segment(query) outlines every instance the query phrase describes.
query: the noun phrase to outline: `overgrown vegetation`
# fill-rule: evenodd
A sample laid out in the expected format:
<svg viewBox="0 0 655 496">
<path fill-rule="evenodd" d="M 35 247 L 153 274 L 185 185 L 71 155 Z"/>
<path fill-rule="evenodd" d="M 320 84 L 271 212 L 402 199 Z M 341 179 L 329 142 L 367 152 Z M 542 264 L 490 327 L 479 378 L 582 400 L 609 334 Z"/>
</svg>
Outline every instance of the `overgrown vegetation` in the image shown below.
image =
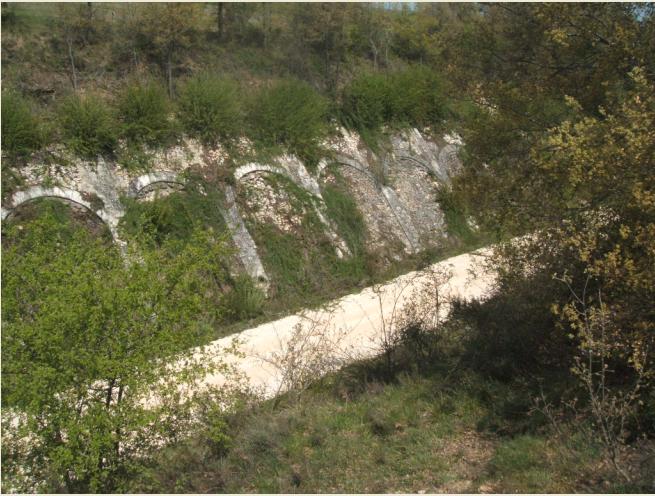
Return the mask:
<svg viewBox="0 0 655 496">
<path fill-rule="evenodd" d="M 333 242 L 325 235 L 325 228 L 315 210 L 316 206 L 315 201 L 308 193 L 287 178 L 272 175 L 265 178 L 275 189 L 280 188 L 287 193 L 292 211 L 300 213 L 302 217 L 293 222 L 290 232 L 283 232 L 276 227 L 256 221 L 252 218 L 249 222 L 249 229 L 261 251 L 262 260 L 273 284 L 272 295 L 275 301 L 286 306 L 296 307 L 308 304 L 311 299 L 321 299 L 345 289 L 360 285 L 369 273 L 366 264 L 366 253 L 360 252 L 354 257 L 341 259 L 337 256 Z M 355 209 L 353 222 L 357 223 L 358 213 Z M 355 206 L 349 203 L 346 208 Z"/>
<path fill-rule="evenodd" d="M 64 143 L 74 152 L 85 158 L 94 159 L 98 155 L 113 153 L 117 144 L 118 131 L 114 113 L 106 103 L 98 97 L 93 95 L 87 96 L 72 95 L 66 98 L 57 110 L 58 124 L 61 130 L 61 137 Z"/>
<path fill-rule="evenodd" d="M 393 354 L 391 376 L 384 357 L 358 363 L 314 382 L 310 389 L 252 407 L 235 415 L 208 416 L 207 425 L 223 424 L 228 441 L 217 454 L 204 432 L 161 451 L 145 468 L 133 491 L 233 492 L 381 492 L 385 491 L 468 492 L 563 492 L 576 490 L 643 491 L 649 487 L 648 471 L 654 461 L 644 456 L 631 462 L 630 469 L 640 471 L 630 485 L 600 465 L 602 445 L 572 428 L 553 432 L 545 416 L 540 415 L 529 398 L 536 390 L 516 376 L 506 380 L 492 379 L 477 368 L 497 352 L 483 348 L 483 356 L 473 353 L 479 346 L 478 338 L 486 329 L 456 321 L 440 329 L 407 330 Z M 479 309 L 460 309 L 456 317 L 466 319 Z M 502 325 L 501 315 L 493 321 Z M 560 384 L 555 370 L 554 384 Z"/>
<path fill-rule="evenodd" d="M 327 133 L 327 115 L 328 101 L 305 83 L 295 80 L 281 80 L 275 82 L 269 87 L 262 89 L 252 102 L 249 114 L 249 122 L 252 136 L 258 141 L 268 146 L 283 145 L 291 152 L 297 155 L 311 166 L 317 162 L 319 142 Z"/>
<path fill-rule="evenodd" d="M 219 141 L 228 142 L 238 137 L 242 130 L 242 122 L 243 118 L 238 87 L 234 81 L 215 78 L 206 74 L 194 77 L 185 83 L 181 88 L 178 103 L 179 117 L 185 131 L 191 136 L 195 137 L 208 144 L 214 144 Z"/>
<path fill-rule="evenodd" d="M 216 243 L 207 234 L 195 230 L 191 241 L 182 248 L 168 247 L 141 253 L 139 263 L 126 265 L 115 247 L 66 222 L 62 227 L 55 214 L 48 211 L 22 228 L 8 227 L 11 244 L 3 246 L 3 319 L 2 374 L 3 487 L 19 491 L 64 490 L 70 492 L 119 490 L 127 475 L 133 473 L 135 460 L 158 446 L 160 442 L 178 434 L 188 420 L 189 402 L 180 400 L 176 389 L 207 368 L 201 360 L 183 371 L 164 370 L 169 361 L 196 343 L 218 315 L 217 286 L 227 277 L 219 261 L 225 252 L 225 243 Z M 144 395 L 152 393 L 158 386 L 149 406 L 143 402 Z"/>
<path fill-rule="evenodd" d="M 146 164 L 141 145 L 160 146 L 185 134 L 208 144 L 231 141 L 245 133 L 261 147 L 280 146 L 314 165 L 322 155 L 319 144 L 339 115 L 343 123 L 360 131 L 366 136 L 376 134 L 382 125 L 439 126 L 447 114 L 446 90 L 441 74 L 424 64 L 419 64 L 402 42 L 393 43 L 386 32 L 394 24 L 398 41 L 407 35 L 400 28 L 418 16 L 410 11 L 382 10 L 372 5 L 318 6 L 216 4 L 126 6 L 107 4 L 59 6 L 55 9 L 12 3 L 3 10 L 3 65 L 6 71 L 5 86 L 18 94 L 33 96 L 41 103 L 40 117 L 48 119 L 48 108 L 72 90 L 77 96 L 66 103 L 63 131 L 54 126 L 53 142 L 63 141 L 82 158 L 115 152 L 118 137 L 126 139 L 129 145 L 121 163 L 129 167 Z M 25 152 L 36 150 L 44 144 L 33 142 Z M 119 123 L 110 124 L 108 114 L 116 114 Z M 170 117 L 173 109 L 181 128 Z M 97 98 L 100 94 L 107 95 L 102 104 Z M 94 75 L 103 74 L 102 84 Z M 39 71 L 32 71 L 38 61 Z"/>
<path fill-rule="evenodd" d="M 2 96 L 2 149 L 9 155 L 15 157 L 25 158 L 45 144 L 46 140 L 41 123 L 34 113 L 29 103 L 19 95 L 8 91 L 3 91 Z"/>
<path fill-rule="evenodd" d="M 385 347 L 382 358 L 354 366 L 315 383 L 309 390 L 225 416 L 212 407 L 202 418 L 207 428 L 180 442 L 184 412 L 170 410 L 161 424 L 135 398 L 158 381 L 151 357 L 169 356 L 216 333 L 220 323 L 251 317 L 260 311 L 261 297 L 251 281 L 227 275 L 221 223 L 211 188 L 130 205 L 123 227 L 147 246 L 141 264 L 125 265 L 116 252 L 52 212 L 23 230 L 10 227 L 3 239 L 3 404 L 21 408 L 28 423 L 3 428 L 3 480 L 21 490 L 34 490 L 22 476 L 28 466 L 44 490 L 285 491 L 648 491 L 653 489 L 655 277 L 655 134 L 655 12 L 652 4 L 420 4 L 397 7 L 368 4 L 199 4 L 107 5 L 93 3 L 62 6 L 3 4 L 3 157 L 15 166 L 49 143 L 62 143 L 85 159 L 114 154 L 123 138 L 131 143 L 132 163 L 143 162 L 141 145 L 157 146 L 178 137 L 176 118 L 184 132 L 208 144 L 248 135 L 261 155 L 290 150 L 313 166 L 322 155 L 319 144 L 336 121 L 358 131 L 370 145 L 386 127 L 428 126 L 437 131 L 445 120 L 463 137 L 462 170 L 439 195 L 449 231 L 468 245 L 480 243 L 470 226 L 500 238 L 523 237 L 499 246 L 488 263 L 499 272 L 495 294 L 486 302 L 457 303 L 449 327 L 408 326 Z M 307 295 L 325 297 L 382 278 L 363 242 L 361 218 L 338 182 L 324 189 L 327 214 L 355 256 L 339 260 L 307 195 L 288 181 L 277 180 L 302 218 L 287 232 L 252 221 L 250 227 L 274 283 L 269 311 L 282 301 L 286 310 L 314 303 Z M 123 87 L 122 78 L 137 74 L 162 85 Z M 147 442 L 161 435 L 178 442 L 156 452 Z M 6 435 L 33 435 L 30 451 Z M 3 188 L 17 177 L 3 166 Z M 145 445 L 126 442 L 132 434 Z"/>
<path fill-rule="evenodd" d="M 164 89 L 159 85 L 153 82 L 135 82 L 125 88 L 120 96 L 117 105 L 118 115 L 122 128 L 120 134 L 132 144 L 146 144 L 152 146 L 163 145 L 170 141 L 174 133 L 173 123 L 168 119 L 171 111 L 171 106 Z"/>
<path fill-rule="evenodd" d="M 420 65 L 409 69 L 385 74 L 375 73 L 365 73 L 357 77 L 344 88 L 340 112 L 343 123 L 365 135 L 374 135 L 384 125 L 399 126 L 408 125 L 437 128 L 443 125 L 443 121 L 448 115 L 448 107 L 443 84 L 437 72 Z"/>
<path fill-rule="evenodd" d="M 196 177 L 188 177 L 182 191 L 174 191 L 162 197 L 155 197 L 152 201 L 124 200 L 128 205 L 127 211 L 121 221 L 124 231 L 137 242 L 147 246 L 149 242 L 159 246 L 169 239 L 174 239 L 180 242 L 187 242 L 191 237 L 193 230 L 199 227 L 203 229 L 210 229 L 218 236 L 225 232 L 225 222 L 217 206 L 222 203 L 222 194 L 215 186 Z"/>
</svg>

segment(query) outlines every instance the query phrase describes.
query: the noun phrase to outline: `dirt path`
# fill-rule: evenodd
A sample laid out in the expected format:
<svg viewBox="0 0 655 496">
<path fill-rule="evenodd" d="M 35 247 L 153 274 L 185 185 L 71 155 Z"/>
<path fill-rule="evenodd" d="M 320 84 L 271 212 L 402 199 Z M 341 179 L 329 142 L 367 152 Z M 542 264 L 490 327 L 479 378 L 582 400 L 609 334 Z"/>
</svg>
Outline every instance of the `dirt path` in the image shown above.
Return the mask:
<svg viewBox="0 0 655 496">
<path fill-rule="evenodd" d="M 266 397 L 274 396 L 286 388 L 293 381 L 313 378 L 301 376 L 305 373 L 316 376 L 352 361 L 380 353 L 384 337 L 398 320 L 404 309 L 420 300 L 420 295 L 435 288 L 433 273 L 447 271 L 451 275 L 447 283 L 439 288 L 439 299 L 444 302 L 453 297 L 466 299 L 483 297 L 490 289 L 494 278 L 483 270 L 482 262 L 490 252 L 489 248 L 453 257 L 433 265 L 422 271 L 408 273 L 383 285 L 370 287 L 332 302 L 322 308 L 282 318 L 213 342 L 205 348 L 203 352 L 231 364 L 255 388 Z M 215 373 L 205 377 L 200 386 L 225 384 L 225 374 Z M 227 354 L 223 351 L 234 342 L 236 337 L 241 358 Z M 447 311 L 447 303 L 441 307 L 441 318 Z"/>
</svg>

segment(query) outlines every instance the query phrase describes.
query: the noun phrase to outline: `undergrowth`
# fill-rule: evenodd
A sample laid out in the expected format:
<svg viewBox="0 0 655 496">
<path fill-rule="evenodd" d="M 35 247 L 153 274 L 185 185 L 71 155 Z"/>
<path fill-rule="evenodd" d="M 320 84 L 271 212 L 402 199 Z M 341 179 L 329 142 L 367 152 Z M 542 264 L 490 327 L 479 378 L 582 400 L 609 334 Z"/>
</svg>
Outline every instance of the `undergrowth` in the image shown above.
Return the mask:
<svg viewBox="0 0 655 496">
<path fill-rule="evenodd" d="M 140 491 L 310 493 L 337 492 L 357 493 L 404 492 L 515 492 L 644 491 L 648 482 L 647 471 L 629 488 L 599 467 L 599 447 L 572 429 L 556 436 L 541 417 L 532 417 L 513 392 L 519 382 L 492 380 L 472 369 L 458 358 L 463 349 L 476 343 L 466 339 L 467 329 L 455 324 L 445 345 L 442 336 L 435 357 L 418 372 L 416 366 L 417 356 L 398 348 L 393 376 L 382 374 L 383 365 L 378 358 L 360 362 L 316 381 L 312 387 L 302 393 L 244 408 L 234 415 L 207 417 L 207 426 L 220 425 L 224 428 L 218 452 L 210 439 L 211 427 L 194 437 L 164 449 L 146 464 L 139 479 L 132 481 L 132 489 Z M 525 419 L 524 432 L 490 430 L 484 426 L 484 419 L 494 416 L 507 427 L 514 425 L 517 414 Z M 510 398 L 511 408 L 498 408 L 504 397 Z"/>
</svg>

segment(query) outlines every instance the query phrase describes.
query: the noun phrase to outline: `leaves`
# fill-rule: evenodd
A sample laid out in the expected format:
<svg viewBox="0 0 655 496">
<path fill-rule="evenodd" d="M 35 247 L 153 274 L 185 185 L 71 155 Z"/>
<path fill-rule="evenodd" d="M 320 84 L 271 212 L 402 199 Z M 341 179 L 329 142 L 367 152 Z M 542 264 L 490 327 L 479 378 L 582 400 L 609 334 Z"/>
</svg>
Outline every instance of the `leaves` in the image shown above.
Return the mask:
<svg viewBox="0 0 655 496">
<path fill-rule="evenodd" d="M 3 280 L 2 387 L 3 415 L 23 420 L 18 443 L 32 439 L 20 464 L 31 463 L 37 479 L 47 479 L 50 489 L 64 487 L 69 491 L 113 491 L 120 475 L 129 469 L 135 457 L 166 439 L 180 434 L 189 412 L 188 400 L 179 395 L 179 386 L 192 383 L 205 368 L 201 352 L 181 370 L 167 370 L 165 366 L 199 341 L 217 313 L 208 296 L 216 292 L 215 284 L 226 277 L 221 260 L 227 252 L 225 243 L 204 232 L 193 232 L 190 242 L 173 248 L 166 242 L 162 248 L 130 255 L 132 263 L 125 264 L 117 249 L 68 224 L 62 227 L 50 212 L 18 231 L 15 226 L 6 234 L 14 242 L 3 250 Z M 144 404 L 144 398 L 157 391 L 159 406 Z"/>
</svg>

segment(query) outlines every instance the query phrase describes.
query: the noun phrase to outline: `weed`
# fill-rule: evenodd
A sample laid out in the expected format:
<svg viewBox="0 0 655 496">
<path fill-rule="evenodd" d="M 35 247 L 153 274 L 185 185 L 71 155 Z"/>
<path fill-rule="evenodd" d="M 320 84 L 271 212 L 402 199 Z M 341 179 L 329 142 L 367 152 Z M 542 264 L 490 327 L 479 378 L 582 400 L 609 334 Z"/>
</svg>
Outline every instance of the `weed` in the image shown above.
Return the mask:
<svg viewBox="0 0 655 496">
<path fill-rule="evenodd" d="M 252 279 L 246 275 L 240 275 L 234 280 L 232 289 L 223 298 L 222 303 L 225 308 L 225 312 L 229 319 L 240 321 L 252 318 L 260 314 L 263 307 L 265 298 L 263 292 L 257 287 Z"/>
</svg>

